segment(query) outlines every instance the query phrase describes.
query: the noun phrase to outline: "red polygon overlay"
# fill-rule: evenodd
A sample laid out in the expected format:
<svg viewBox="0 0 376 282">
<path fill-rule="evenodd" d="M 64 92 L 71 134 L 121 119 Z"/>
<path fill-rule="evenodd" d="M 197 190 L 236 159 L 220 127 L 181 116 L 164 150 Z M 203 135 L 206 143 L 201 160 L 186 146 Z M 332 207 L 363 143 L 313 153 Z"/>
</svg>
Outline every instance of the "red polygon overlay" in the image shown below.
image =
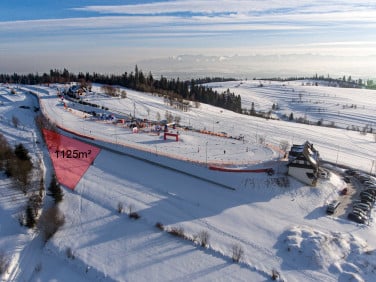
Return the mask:
<svg viewBox="0 0 376 282">
<path fill-rule="evenodd" d="M 55 169 L 57 179 L 59 183 L 73 190 L 101 150 L 99 148 L 74 139 L 65 136 L 43 128 L 43 132 L 53 165 Z"/>
</svg>

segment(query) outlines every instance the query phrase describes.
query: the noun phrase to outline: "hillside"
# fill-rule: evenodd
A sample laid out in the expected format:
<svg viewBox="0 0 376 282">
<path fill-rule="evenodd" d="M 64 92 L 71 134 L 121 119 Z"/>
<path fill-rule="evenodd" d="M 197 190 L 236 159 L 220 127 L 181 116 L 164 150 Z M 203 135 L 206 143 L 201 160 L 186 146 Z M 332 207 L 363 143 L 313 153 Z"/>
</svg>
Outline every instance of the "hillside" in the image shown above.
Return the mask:
<svg viewBox="0 0 376 282">
<path fill-rule="evenodd" d="M 44 86 L 21 86 L 14 95 L 10 93 L 11 86 L 1 85 L 0 89 L 2 121 L 1 132 L 12 144 L 23 142 L 32 153 L 33 160 L 42 162 L 47 174 L 51 172 L 51 165 L 42 142 L 34 142 L 41 139 L 31 119 L 36 100 L 28 91 L 36 93 L 40 98 L 42 109 L 52 121 L 61 126 L 107 143 L 110 150 L 103 149 L 95 161 L 73 191 L 64 188 L 64 199 L 60 206 L 66 217 L 66 225 L 44 246 L 38 234 L 19 226 L 16 220 L 17 214 L 23 207 L 25 197 L 9 187 L 9 181 L 2 175 L 0 213 L 5 220 L 0 222 L 0 248 L 11 261 L 10 271 L 3 276 L 5 280 L 30 281 L 164 281 L 168 280 L 199 281 L 258 281 L 270 279 L 274 269 L 284 281 L 334 281 L 350 279 L 361 281 L 374 281 L 376 236 L 372 210 L 369 225 L 357 225 L 347 220 L 345 212 L 330 216 L 325 215 L 325 205 L 332 199 L 340 197 L 339 193 L 346 185 L 333 166 L 328 168 L 332 171 L 329 178 L 320 180 L 317 188 L 308 187 L 289 177 L 287 187 L 278 186 L 276 179 L 286 177 L 281 173 L 271 177 L 264 174 L 239 174 L 230 178 L 236 182 L 236 190 L 225 189 L 220 186 L 179 172 L 118 153 L 120 145 L 126 145 L 159 158 L 170 157 L 180 158 L 196 166 L 205 174 L 206 164 L 211 163 L 242 168 L 260 166 L 272 162 L 278 163 L 281 154 L 278 149 L 280 142 L 286 140 L 291 144 L 308 140 L 316 145 L 323 159 L 369 171 L 376 152 L 375 142 L 371 134 L 362 135 L 355 131 L 301 124 L 279 120 L 268 120 L 238 114 L 203 104 L 183 112 L 168 105 L 161 97 L 126 89 L 127 98 L 121 99 L 103 95 L 98 84 L 83 100 L 106 107 L 118 116 L 134 115 L 139 118 L 157 120 L 157 112 L 163 120 L 166 112 L 180 117 L 180 124 L 193 130 L 178 129 L 180 141 L 164 140 L 149 128 L 137 134 L 122 125 L 96 119 L 82 111 L 94 110 L 66 100 L 67 110 L 57 95 L 57 89 L 62 89 L 64 85 Z M 266 109 L 277 102 L 281 109 L 276 116 L 292 111 L 305 112 L 306 103 L 290 103 L 287 92 L 306 90 L 304 96 L 321 97 L 327 112 L 325 119 L 335 115 L 335 101 L 344 103 L 344 95 L 349 98 L 348 103 L 355 103 L 350 94 L 338 88 L 302 86 L 298 83 L 285 86 L 276 83 L 260 88 L 252 81 L 217 83 L 218 88 L 232 88 L 242 96 L 243 106 L 257 100 L 259 109 Z M 357 89 L 358 93 L 357 104 L 365 107 L 356 118 L 361 123 L 374 118 L 373 92 Z M 165 230 L 182 228 L 186 237 L 192 238 L 204 230 L 210 235 L 207 248 L 155 228 L 157 222 L 163 223 Z M 245 253 L 238 264 L 232 262 L 232 248 L 233 244 L 241 246 Z M 231 138 L 218 137 L 198 131 L 226 132 Z M 130 219 L 127 214 L 130 210 L 135 211 L 142 217 L 138 220 Z M 12 115 L 19 118 L 21 126 L 16 129 L 12 123 Z M 117 212 L 119 202 L 125 207 L 122 213 Z M 32 109 L 20 109 L 21 104 Z M 312 118 L 319 117 L 311 112 Z"/>
</svg>

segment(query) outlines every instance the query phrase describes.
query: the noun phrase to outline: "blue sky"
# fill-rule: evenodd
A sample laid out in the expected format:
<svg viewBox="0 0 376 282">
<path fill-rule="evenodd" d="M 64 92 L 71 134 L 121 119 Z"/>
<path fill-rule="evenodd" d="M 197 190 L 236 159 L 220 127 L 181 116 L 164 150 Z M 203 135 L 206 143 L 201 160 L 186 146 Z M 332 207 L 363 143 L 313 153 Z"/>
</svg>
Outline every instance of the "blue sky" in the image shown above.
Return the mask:
<svg viewBox="0 0 376 282">
<path fill-rule="evenodd" d="M 338 56 L 350 58 L 370 56 L 372 62 L 376 53 L 376 1 L 336 0 L 239 0 L 235 1 L 227 0 L 114 1 L 32 0 L 1 0 L 0 5 L 0 72 L 42 72 L 54 68 L 61 69 L 65 67 L 73 71 L 86 71 L 119 72 L 123 69 L 133 67 L 135 63 L 158 58 L 166 58 L 183 54 L 212 56 L 255 55 L 312 54 L 323 56 Z"/>
</svg>

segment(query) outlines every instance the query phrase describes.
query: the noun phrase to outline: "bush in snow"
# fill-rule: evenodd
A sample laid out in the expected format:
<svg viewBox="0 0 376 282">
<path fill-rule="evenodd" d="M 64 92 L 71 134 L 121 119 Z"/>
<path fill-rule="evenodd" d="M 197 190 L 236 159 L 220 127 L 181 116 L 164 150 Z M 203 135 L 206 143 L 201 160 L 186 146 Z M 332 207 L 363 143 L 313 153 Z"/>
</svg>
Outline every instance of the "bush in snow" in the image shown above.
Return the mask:
<svg viewBox="0 0 376 282">
<path fill-rule="evenodd" d="M 183 227 L 170 227 L 172 228 L 167 231 L 167 232 L 172 235 L 178 237 L 186 239 L 186 236 L 185 236 Z"/>
<path fill-rule="evenodd" d="M 16 129 L 17 127 L 18 129 L 19 124 L 20 126 L 20 121 L 19 120 L 16 116 L 12 116 L 12 123 Z"/>
<path fill-rule="evenodd" d="M 71 248 L 69 246 L 66 250 L 67 259 L 68 258 L 73 260 L 74 259 L 75 259 L 74 253 L 73 252 Z"/>
<path fill-rule="evenodd" d="M 232 252 L 232 258 L 233 262 L 234 262 L 238 263 L 242 257 L 243 257 L 244 253 L 243 247 L 239 244 L 233 244 L 231 248 Z"/>
<path fill-rule="evenodd" d="M 42 269 L 42 265 L 43 264 L 39 263 L 35 266 L 35 272 L 37 272 L 37 273 L 41 271 Z"/>
<path fill-rule="evenodd" d="M 6 271 L 8 267 L 8 258 L 7 260 L 6 255 L 2 250 L 0 253 L 0 275 L 6 272 Z"/>
<path fill-rule="evenodd" d="M 164 230 L 164 225 L 162 223 L 158 222 L 155 224 L 156 228 L 157 228 L 162 231 Z"/>
<path fill-rule="evenodd" d="M 140 215 L 136 212 L 132 211 L 134 210 L 134 206 L 132 204 L 128 206 L 128 214 L 129 218 L 135 219 L 139 219 L 140 217 Z"/>
<path fill-rule="evenodd" d="M 272 269 L 272 277 L 271 275 L 272 280 L 276 280 L 279 279 L 280 275 L 278 271 L 274 269 Z"/>
<path fill-rule="evenodd" d="M 118 213 L 122 213 L 124 208 L 123 205 L 123 203 L 119 202 L 118 201 L 117 209 Z"/>
<path fill-rule="evenodd" d="M 198 238 L 199 242 L 202 247 L 207 247 L 209 243 L 209 239 L 210 237 L 209 233 L 205 230 L 204 230 L 200 232 L 199 231 Z"/>
<path fill-rule="evenodd" d="M 129 214 L 129 218 L 136 219 L 136 220 L 140 218 L 140 215 L 136 212 L 132 212 Z"/>
</svg>

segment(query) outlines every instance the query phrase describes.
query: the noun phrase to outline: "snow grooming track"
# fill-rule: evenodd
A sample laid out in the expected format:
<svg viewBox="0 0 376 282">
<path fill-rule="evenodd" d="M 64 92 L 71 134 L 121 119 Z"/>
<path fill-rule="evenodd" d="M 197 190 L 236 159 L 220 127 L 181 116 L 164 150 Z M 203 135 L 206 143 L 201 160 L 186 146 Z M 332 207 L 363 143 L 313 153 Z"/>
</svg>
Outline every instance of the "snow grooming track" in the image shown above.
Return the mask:
<svg viewBox="0 0 376 282">
<path fill-rule="evenodd" d="M 39 250 L 43 248 L 43 242 L 41 234 L 34 233 L 31 241 L 22 249 L 20 247 L 20 252 L 13 256 L 17 262 L 12 262 L 11 260 L 10 266 L 11 270 L 9 272 L 8 279 L 5 281 L 27 281 L 30 279 L 27 277 L 31 277 L 36 270 L 37 264 L 39 260 L 41 252 L 33 250 Z M 20 266 L 27 266 L 29 267 L 20 268 Z"/>
<path fill-rule="evenodd" d="M 244 243 L 243 244 L 251 247 L 257 251 L 261 252 L 269 257 L 273 258 L 273 260 L 281 264 L 282 260 L 271 251 L 266 248 L 264 248 L 250 241 L 246 240 L 222 230 L 209 223 L 206 219 L 198 219 L 198 221 L 202 223 L 206 228 L 224 237 L 230 238 L 238 242 Z M 248 265 L 252 266 L 254 269 L 262 273 L 266 273 L 267 272 L 259 269 L 251 262 L 252 263 L 248 263 Z"/>
<path fill-rule="evenodd" d="M 262 269 L 255 264 L 251 262 L 244 262 L 247 266 L 252 268 L 255 271 L 268 277 L 270 276 L 272 269 L 279 269 L 282 262 L 287 265 L 292 269 L 302 274 L 302 275 L 306 280 L 304 281 L 309 281 L 316 282 L 318 277 L 313 276 L 310 271 L 306 270 L 298 269 L 292 264 L 282 260 L 281 258 L 268 249 L 254 243 L 248 240 L 246 240 L 222 230 L 209 223 L 206 219 L 202 219 L 197 220 L 202 223 L 205 227 L 214 232 L 223 236 L 234 240 L 242 243 L 247 246 L 251 247 L 257 251 L 262 253 L 273 259 L 278 265 L 271 265 L 266 269 Z M 324 277 L 326 277 L 328 282 L 333 277 L 320 273 Z M 283 273 L 280 273 L 281 277 L 283 277 Z M 212 250 L 216 251 L 215 249 Z"/>
<path fill-rule="evenodd" d="M 258 250 L 268 255 L 269 256 L 273 256 L 275 260 L 279 261 L 279 258 L 265 248 L 263 248 L 251 242 L 246 240 L 239 237 L 234 236 L 229 233 L 223 231 L 211 224 L 205 219 L 198 219 L 198 223 L 212 231 L 217 233 L 225 237 L 228 237 L 241 242 Z M 166 199 L 170 205 L 174 207 L 183 214 L 189 214 L 195 216 L 190 211 L 191 207 L 197 208 L 197 204 L 191 201 L 182 198 L 177 195 L 164 191 L 160 189 L 156 189 L 159 193 L 171 196 Z M 269 279 L 271 270 L 263 270 L 258 268 L 254 265 L 247 262 L 240 262 L 239 264 L 249 268 L 251 271 L 255 271 Z M 123 193 L 127 198 L 132 199 L 133 203 L 132 204 L 136 203 L 147 204 L 141 201 L 137 197 L 129 195 L 129 193 Z M 155 223 L 151 221 L 148 218 L 142 217 L 140 222 L 151 226 Z M 219 254 L 224 257 L 229 258 L 229 256 L 215 249 L 208 249 Z M 160 196 L 156 194 L 149 191 L 142 191 L 143 194 L 147 194 L 153 197 Z M 90 199 L 90 197 L 84 197 L 88 200 L 96 204 L 95 199 Z M 86 191 L 84 182 L 82 182 L 82 193 Z M 190 208 L 183 208 L 183 205 L 188 205 Z M 103 208 L 109 208 L 108 206 Z"/>
<path fill-rule="evenodd" d="M 105 273 L 101 271 L 97 268 L 92 268 L 89 266 L 82 260 L 78 257 L 75 257 L 73 261 L 72 260 L 65 257 L 65 259 L 62 259 L 61 255 L 57 250 L 50 248 L 45 248 L 45 252 L 49 255 L 54 257 L 54 259 L 58 259 L 62 260 L 62 263 L 67 263 L 74 269 L 77 274 L 81 274 L 80 277 L 80 281 L 84 276 L 85 278 L 84 282 L 85 281 L 101 281 L 116 282 L 116 280 L 115 280 L 110 277 Z"/>
<path fill-rule="evenodd" d="M 164 164 L 160 162 L 158 162 L 138 156 L 134 154 L 129 153 L 117 150 L 106 145 L 108 143 L 104 143 L 98 144 L 100 143 L 95 142 L 95 140 L 85 140 L 83 136 L 78 136 L 73 138 L 83 141 L 94 146 L 96 146 L 102 149 L 102 150 L 106 150 L 114 153 L 127 156 L 147 163 L 160 167 L 173 171 L 181 173 L 209 183 L 231 190 L 235 190 L 236 189 L 232 187 L 222 183 L 218 182 L 199 176 L 195 174 L 184 171 Z M 134 150 L 138 151 L 139 150 L 131 148 Z"/>
<path fill-rule="evenodd" d="M 159 192 L 159 194 L 156 194 L 149 191 L 142 191 L 143 194 L 147 194 L 154 198 L 157 197 L 161 199 L 160 195 L 164 195 L 169 196 L 166 200 L 168 201 L 169 205 L 174 206 L 178 212 L 179 211 L 183 214 L 189 214 L 192 218 L 196 216 L 190 211 L 192 207 L 197 209 L 197 204 L 189 200 L 183 198 L 175 194 L 159 189 L 155 188 L 154 190 Z M 280 262 L 280 259 L 267 249 L 255 244 L 255 243 L 246 240 L 223 231 L 211 224 L 205 219 L 198 219 L 198 224 L 209 229 L 210 230 L 225 237 L 233 239 L 246 245 L 250 246 L 256 250 L 265 254 L 270 257 L 272 257 L 278 262 Z M 250 267 L 254 271 L 266 277 L 270 277 L 270 273 L 271 269 L 265 270 L 258 268 L 254 265 L 249 263 L 244 263 L 245 266 Z M 130 199 L 132 199 L 133 203 L 140 203 L 144 205 L 147 203 L 140 201 L 140 199 L 125 192 L 123 195 Z M 142 217 L 141 221 L 149 225 L 155 224 L 151 222 L 149 218 Z M 84 179 L 80 186 L 82 186 L 81 197 L 82 199 L 86 186 L 85 179 Z M 95 199 L 85 196 L 84 198 L 95 203 Z M 229 257 L 228 255 L 223 254 L 217 250 L 213 249 L 211 250 L 215 252 L 221 253 L 222 256 Z M 123 155 L 118 152 L 113 152 L 116 154 Z M 105 208 L 112 208 L 107 206 L 102 206 Z M 183 206 L 190 206 L 186 208 Z"/>
</svg>

